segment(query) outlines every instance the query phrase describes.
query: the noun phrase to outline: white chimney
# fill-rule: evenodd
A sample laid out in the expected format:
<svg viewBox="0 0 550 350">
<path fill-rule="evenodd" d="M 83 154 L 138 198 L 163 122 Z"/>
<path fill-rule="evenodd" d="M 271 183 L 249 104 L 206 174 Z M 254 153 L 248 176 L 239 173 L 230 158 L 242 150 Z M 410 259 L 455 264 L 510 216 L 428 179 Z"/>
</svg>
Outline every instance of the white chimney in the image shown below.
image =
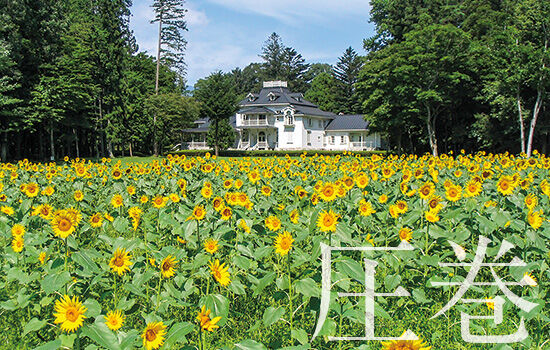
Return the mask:
<svg viewBox="0 0 550 350">
<path fill-rule="evenodd" d="M 263 82 L 263 88 L 268 88 L 285 87 L 286 89 L 287 85 L 287 81 L 267 81 Z"/>
</svg>

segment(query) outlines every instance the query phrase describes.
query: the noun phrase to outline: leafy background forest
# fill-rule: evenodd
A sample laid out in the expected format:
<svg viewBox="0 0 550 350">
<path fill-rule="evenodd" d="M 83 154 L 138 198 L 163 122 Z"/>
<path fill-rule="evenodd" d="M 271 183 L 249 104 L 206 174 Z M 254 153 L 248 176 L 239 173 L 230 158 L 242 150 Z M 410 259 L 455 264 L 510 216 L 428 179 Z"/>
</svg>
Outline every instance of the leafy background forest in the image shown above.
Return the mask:
<svg viewBox="0 0 550 350">
<path fill-rule="evenodd" d="M 180 0 L 151 0 L 156 16 L 152 21 L 160 24 L 159 53 L 156 58 L 140 51 L 129 27 L 131 0 L 0 0 L 0 156 L 3 161 L 26 158 L 41 160 L 64 157 L 96 157 L 133 154 L 142 155 L 167 152 L 181 139 L 181 130 L 192 125 L 197 118 L 227 114 L 235 110 L 237 102 L 248 93 L 260 89 L 262 81 L 278 79 L 288 81 L 293 91 L 300 92 L 323 109 L 337 113 L 363 114 L 371 123 L 371 130 L 385 133 L 392 151 L 413 153 L 486 150 L 493 152 L 531 153 L 535 148 L 546 154 L 549 140 L 548 99 L 550 79 L 548 44 L 550 19 L 550 0 L 372 0 L 369 20 L 375 25 L 375 34 L 364 39 L 364 47 L 357 51 L 349 47 L 334 65 L 306 61 L 296 48 L 288 47 L 276 33 L 271 34 L 264 43 L 258 61 L 229 72 L 215 72 L 197 82 L 193 88 L 187 87 L 185 57 L 185 3 Z"/>
</svg>

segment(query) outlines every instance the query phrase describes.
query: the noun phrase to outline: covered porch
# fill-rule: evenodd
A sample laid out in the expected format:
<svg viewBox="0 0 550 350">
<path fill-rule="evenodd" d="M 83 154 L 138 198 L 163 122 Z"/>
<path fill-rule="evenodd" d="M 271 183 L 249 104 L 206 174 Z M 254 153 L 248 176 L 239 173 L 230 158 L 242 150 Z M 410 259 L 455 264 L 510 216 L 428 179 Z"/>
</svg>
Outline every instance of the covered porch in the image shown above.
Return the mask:
<svg viewBox="0 0 550 350">
<path fill-rule="evenodd" d="M 255 128 L 251 129 L 247 128 L 248 129 L 243 129 L 238 132 L 239 140 L 238 145 L 238 149 L 247 150 L 275 150 L 278 146 L 277 139 L 278 141 L 277 128 Z"/>
<path fill-rule="evenodd" d="M 205 150 L 210 149 L 207 143 L 206 136 L 207 138 L 207 131 L 197 131 L 197 129 L 188 129 L 184 131 L 182 138 L 181 149 L 196 150 Z"/>
</svg>

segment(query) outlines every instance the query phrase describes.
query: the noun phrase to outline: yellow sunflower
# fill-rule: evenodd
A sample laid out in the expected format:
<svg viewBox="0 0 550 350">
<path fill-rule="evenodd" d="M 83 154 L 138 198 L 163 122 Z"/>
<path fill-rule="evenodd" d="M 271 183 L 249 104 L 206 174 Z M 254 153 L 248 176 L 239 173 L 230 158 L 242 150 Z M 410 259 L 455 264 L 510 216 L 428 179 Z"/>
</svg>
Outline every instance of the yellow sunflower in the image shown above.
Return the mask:
<svg viewBox="0 0 550 350">
<path fill-rule="evenodd" d="M 514 179 L 510 176 L 503 176 L 498 180 L 497 185 L 497 190 L 503 195 L 510 195 L 513 191 L 515 186 L 514 183 Z"/>
<path fill-rule="evenodd" d="M 117 273 L 119 276 L 123 275 L 126 271 L 130 271 L 130 267 L 133 263 L 130 261 L 131 257 L 125 249 L 121 248 L 117 248 L 112 257 L 109 263 L 109 265 L 113 271 Z"/>
<path fill-rule="evenodd" d="M 107 325 L 109 329 L 115 331 L 121 328 L 124 322 L 125 318 L 125 317 L 120 310 L 116 310 L 118 311 L 112 311 L 108 312 L 107 316 L 104 316 L 105 320 L 105 324 Z"/>
<path fill-rule="evenodd" d="M 83 314 L 86 312 L 87 308 L 82 305 L 77 296 L 72 297 L 71 299 L 68 295 L 64 295 L 61 299 L 57 300 L 55 304 L 54 322 L 57 324 L 61 324 L 60 327 L 62 331 L 72 332 L 79 328 L 83 323 L 86 316 Z"/>
<path fill-rule="evenodd" d="M 335 213 L 331 210 L 328 211 L 324 211 L 320 213 L 317 221 L 317 226 L 320 230 L 322 232 L 335 232 L 336 228 L 336 225 L 338 222 L 339 215 Z"/>
<path fill-rule="evenodd" d="M 432 346 L 427 346 L 427 344 L 421 339 L 417 340 L 393 340 L 386 342 L 382 342 L 382 350 L 430 350 Z"/>
<path fill-rule="evenodd" d="M 294 240 L 289 232 L 285 231 L 276 236 L 275 243 L 276 252 L 282 256 L 286 256 L 292 247 L 292 243 L 295 241 Z"/>
<path fill-rule="evenodd" d="M 202 306 L 201 310 L 198 314 L 197 317 L 197 321 L 199 321 L 200 327 L 204 330 L 212 332 L 219 327 L 217 324 L 221 319 L 221 317 L 220 316 L 212 318 L 211 320 L 210 315 L 211 311 L 210 309 L 206 310 L 206 306 Z"/>
<path fill-rule="evenodd" d="M 19 224 L 15 224 L 11 229 L 12 236 L 16 237 L 20 237 L 24 235 L 25 231 L 25 227 L 23 225 Z"/>
<path fill-rule="evenodd" d="M 431 211 L 425 211 L 425 217 L 428 222 L 434 223 L 439 221 L 440 219 L 437 212 L 429 210 Z"/>
<path fill-rule="evenodd" d="M 22 251 L 24 247 L 24 240 L 22 236 L 17 236 L 13 238 L 12 243 L 12 248 L 14 252 L 18 253 Z"/>
<path fill-rule="evenodd" d="M 162 208 L 166 205 L 167 201 L 167 198 L 159 195 L 157 195 L 152 199 L 152 203 L 154 207 L 158 209 Z"/>
<path fill-rule="evenodd" d="M 209 262 L 209 266 L 212 274 L 217 282 L 218 282 L 224 287 L 230 284 L 231 280 L 230 279 L 230 274 L 228 271 L 228 267 L 223 262 L 220 266 L 220 262 L 217 258 L 214 262 Z"/>
<path fill-rule="evenodd" d="M 276 216 L 270 215 L 269 217 L 265 219 L 265 224 L 268 229 L 272 231 L 276 231 L 280 229 L 281 227 L 281 223 L 280 219 Z"/>
<path fill-rule="evenodd" d="M 435 191 L 435 184 L 432 182 L 427 182 L 421 186 L 418 190 L 419 195 L 422 199 L 426 200 L 427 199 L 433 195 Z"/>
<path fill-rule="evenodd" d="M 34 183 L 30 183 L 25 186 L 25 190 L 24 191 L 27 196 L 31 198 L 36 197 L 39 193 L 39 188 L 38 184 Z"/>
<path fill-rule="evenodd" d="M 169 255 L 167 257 L 163 259 L 159 266 L 163 278 L 169 278 L 175 275 L 175 270 L 177 262 L 177 261 L 173 256 Z"/>
<path fill-rule="evenodd" d="M 148 323 L 141 336 L 143 339 L 143 346 L 148 350 L 157 349 L 163 345 L 164 341 L 164 337 L 166 333 L 166 326 L 161 322 Z"/>
<path fill-rule="evenodd" d="M 55 213 L 53 218 L 51 222 L 52 227 L 54 231 L 55 235 L 63 239 L 67 238 L 71 234 L 75 231 L 75 224 L 73 221 L 73 216 L 69 214 L 67 210 L 59 210 L 55 212 Z"/>
<path fill-rule="evenodd" d="M 205 215 L 206 215 L 206 211 L 203 206 L 198 205 L 194 207 L 192 215 L 192 218 L 196 220 L 200 220 L 204 219 Z"/>
<path fill-rule="evenodd" d="M 83 200 L 84 199 L 84 195 L 82 191 L 80 190 L 78 190 L 74 192 L 74 196 L 73 196 L 75 200 L 75 201 L 79 202 Z"/>
<path fill-rule="evenodd" d="M 12 216 L 14 213 L 14 209 L 12 207 L 8 206 L 2 206 L 0 209 L 1 212 L 9 216 Z"/>
<path fill-rule="evenodd" d="M 544 220 L 542 216 L 542 210 L 538 210 L 540 211 L 532 211 L 528 213 L 528 222 L 531 227 L 536 230 L 541 226 Z"/>
<path fill-rule="evenodd" d="M 90 224 L 93 228 L 97 228 L 102 226 L 103 220 L 101 213 L 95 213 L 95 214 L 91 216 L 89 220 Z"/>
<path fill-rule="evenodd" d="M 538 199 L 533 193 L 529 194 L 525 197 L 524 202 L 526 206 L 529 210 L 533 210 L 536 205 L 538 204 Z"/>
<path fill-rule="evenodd" d="M 399 230 L 399 236 L 400 240 L 410 242 L 410 241 L 412 238 L 412 231 L 410 228 L 404 227 Z"/>
<path fill-rule="evenodd" d="M 45 252 L 41 252 L 38 257 L 39 262 L 40 262 L 42 266 L 46 260 L 46 254 Z"/>
<path fill-rule="evenodd" d="M 219 247 L 218 245 L 218 241 L 210 238 L 206 240 L 205 239 L 204 246 L 205 251 L 211 254 L 213 254 L 217 251 Z"/>
<path fill-rule="evenodd" d="M 111 205 L 115 208 L 118 208 L 122 206 L 123 204 L 123 198 L 120 194 L 116 194 L 112 197 L 111 201 Z"/>
<path fill-rule="evenodd" d="M 221 211 L 221 218 L 224 220 L 228 220 L 230 219 L 232 215 L 232 211 L 230 207 L 224 207 Z"/>
<path fill-rule="evenodd" d="M 462 196 L 462 189 L 460 186 L 454 185 L 453 186 L 449 186 L 446 190 L 446 197 L 449 201 L 454 202 L 458 201 Z"/>
<path fill-rule="evenodd" d="M 360 202 L 359 209 L 359 214 L 362 216 L 368 217 L 369 216 L 376 212 L 375 211 L 373 208 L 371 203 L 363 200 Z"/>
</svg>

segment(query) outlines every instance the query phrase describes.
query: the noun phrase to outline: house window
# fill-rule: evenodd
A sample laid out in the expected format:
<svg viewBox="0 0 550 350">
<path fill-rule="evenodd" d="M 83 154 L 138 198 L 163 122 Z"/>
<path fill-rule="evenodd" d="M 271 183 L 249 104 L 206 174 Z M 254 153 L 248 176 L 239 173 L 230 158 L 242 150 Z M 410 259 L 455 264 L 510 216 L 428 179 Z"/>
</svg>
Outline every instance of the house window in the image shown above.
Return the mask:
<svg viewBox="0 0 550 350">
<path fill-rule="evenodd" d="M 294 133 L 291 132 L 287 133 L 287 144 L 293 144 L 293 134 Z"/>
<path fill-rule="evenodd" d="M 345 136 L 342 135 L 340 138 L 340 143 L 343 144 L 345 143 Z"/>
<path fill-rule="evenodd" d="M 335 144 L 335 136 L 330 136 L 330 144 Z"/>
<path fill-rule="evenodd" d="M 322 126 L 322 121 L 320 120 L 318 120 L 318 127 L 321 128 Z"/>
<path fill-rule="evenodd" d="M 294 125 L 294 119 L 291 111 L 290 110 L 285 113 L 285 125 Z"/>
<path fill-rule="evenodd" d="M 312 125 L 312 119 L 310 118 L 308 118 L 308 126 L 311 127 Z"/>
<path fill-rule="evenodd" d="M 311 143 L 311 131 L 307 131 L 307 137 L 306 142 L 307 140 L 307 145 L 309 145 L 310 147 Z"/>
</svg>

